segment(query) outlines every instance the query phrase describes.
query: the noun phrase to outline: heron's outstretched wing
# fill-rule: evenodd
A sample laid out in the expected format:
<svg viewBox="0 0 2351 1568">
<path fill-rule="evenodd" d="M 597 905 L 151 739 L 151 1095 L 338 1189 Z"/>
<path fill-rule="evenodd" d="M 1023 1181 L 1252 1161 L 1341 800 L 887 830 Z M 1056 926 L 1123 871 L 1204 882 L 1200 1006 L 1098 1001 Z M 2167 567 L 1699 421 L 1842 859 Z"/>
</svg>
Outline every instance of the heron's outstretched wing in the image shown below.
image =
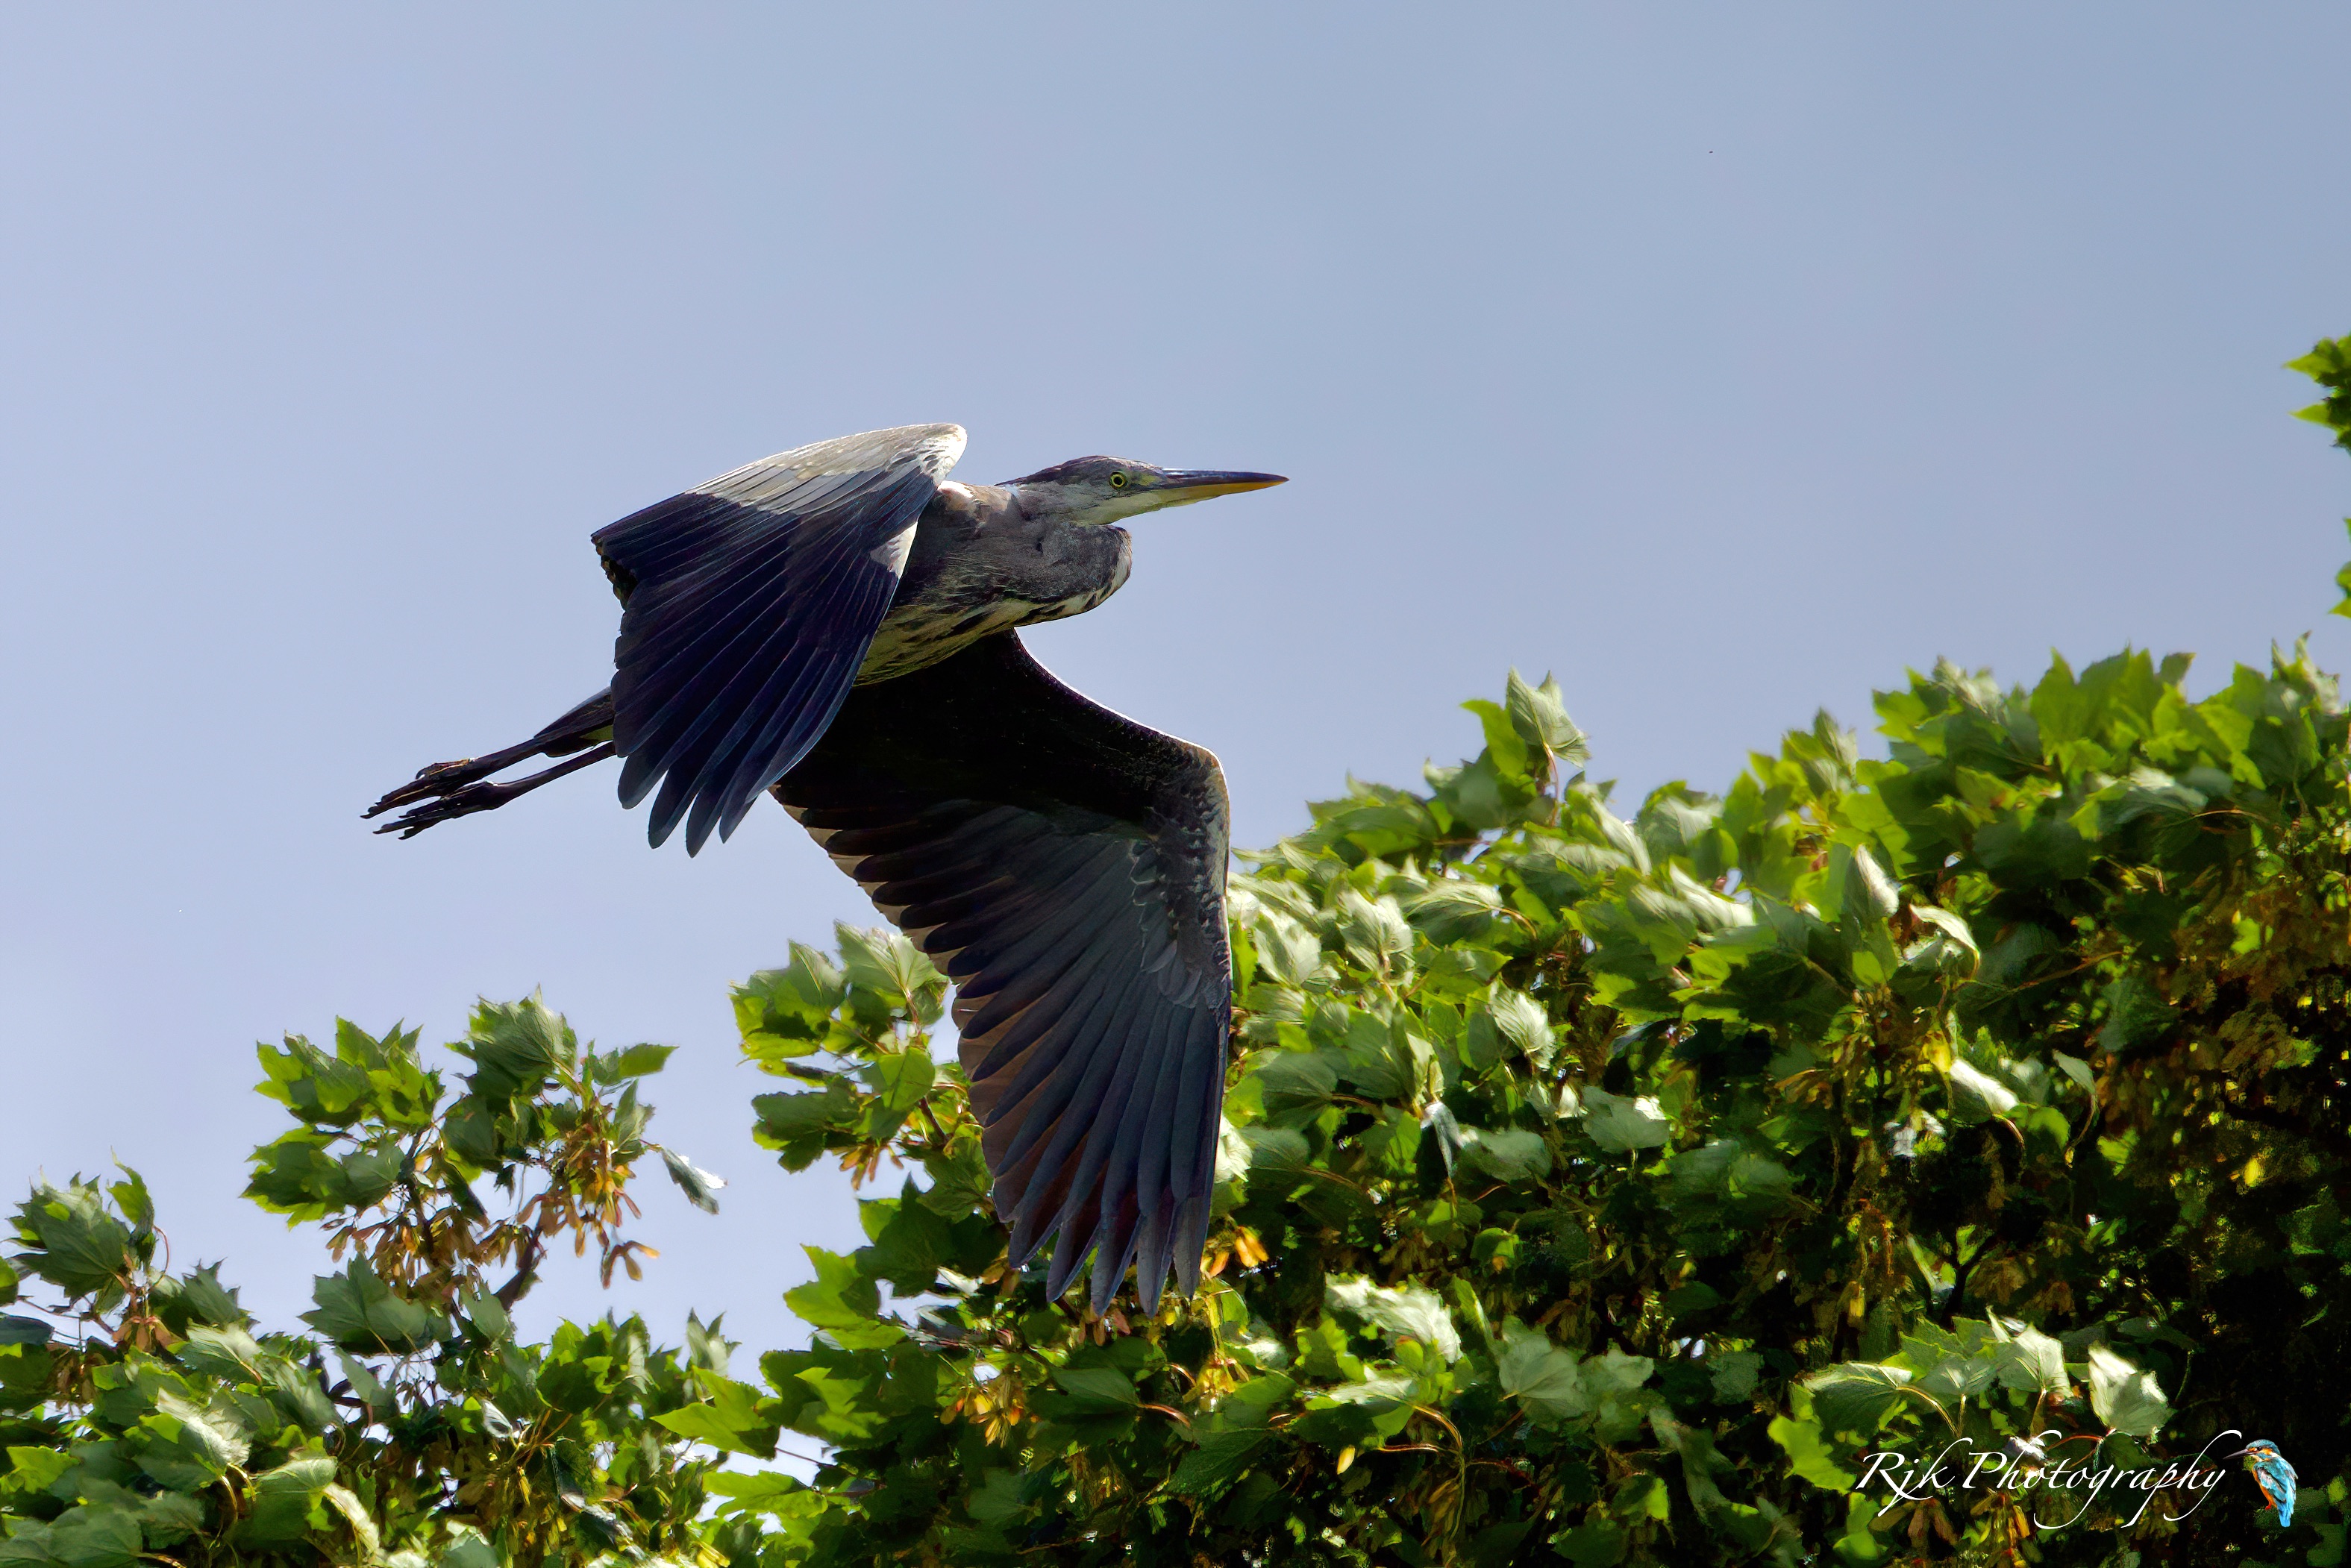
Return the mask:
<svg viewBox="0 0 2351 1568">
<path fill-rule="evenodd" d="M 1057 1295 L 1092 1248 L 1092 1301 L 1102 1309 L 1134 1260 L 1143 1301 L 1154 1307 L 1171 1267 L 1183 1291 L 1195 1289 L 1207 1221 L 1229 1029 L 1230 963 L 1224 914 L 1228 818 L 1221 772 L 1212 754 L 1113 714 L 1061 685 L 1007 632 L 915 674 L 856 689 L 820 742 L 772 791 L 956 984 L 961 1054 L 1016 1264 L 1056 1234 L 1048 1288 Z"/>
<path fill-rule="evenodd" d="M 624 761 L 619 789 L 623 805 L 634 807 L 660 783 L 648 828 L 652 843 L 660 845 L 687 813 L 687 850 L 697 852 L 713 828 L 727 837 L 758 795 L 801 757 L 837 711 L 892 601 L 917 519 L 966 444 L 961 428 L 937 423 L 872 432 L 785 452 L 746 466 L 600 529 L 592 538 L 626 603 L 614 658 L 613 744 Z"/>
</svg>

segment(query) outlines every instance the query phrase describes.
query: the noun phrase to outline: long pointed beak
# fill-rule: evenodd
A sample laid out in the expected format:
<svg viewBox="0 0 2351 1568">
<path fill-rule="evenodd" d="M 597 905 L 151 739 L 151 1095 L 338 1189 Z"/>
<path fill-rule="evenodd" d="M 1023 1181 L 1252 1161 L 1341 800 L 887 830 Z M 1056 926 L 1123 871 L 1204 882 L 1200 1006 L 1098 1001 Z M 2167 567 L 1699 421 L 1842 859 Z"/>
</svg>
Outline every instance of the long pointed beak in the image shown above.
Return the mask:
<svg viewBox="0 0 2351 1568">
<path fill-rule="evenodd" d="M 1257 472 L 1209 470 L 1169 470 L 1150 487 L 1150 496 L 1161 507 L 1186 505 L 1221 496 L 1270 487 L 1287 482 L 1285 476 Z"/>
</svg>

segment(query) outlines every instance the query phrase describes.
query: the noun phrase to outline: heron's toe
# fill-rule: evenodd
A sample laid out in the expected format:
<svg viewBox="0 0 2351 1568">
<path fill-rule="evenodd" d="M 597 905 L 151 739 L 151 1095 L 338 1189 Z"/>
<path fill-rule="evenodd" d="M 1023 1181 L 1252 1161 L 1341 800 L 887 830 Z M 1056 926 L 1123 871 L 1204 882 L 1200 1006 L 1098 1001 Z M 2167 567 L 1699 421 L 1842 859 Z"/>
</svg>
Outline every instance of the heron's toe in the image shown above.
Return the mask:
<svg viewBox="0 0 2351 1568">
<path fill-rule="evenodd" d="M 397 832 L 404 839 L 439 822 L 499 807 L 519 791 L 510 787 L 476 781 L 409 809 L 397 819 L 374 830 L 379 833 Z M 401 803 L 390 796 L 368 815 L 372 816 L 388 805 Z"/>
<path fill-rule="evenodd" d="M 363 813 L 363 820 L 372 818 L 392 810 L 449 792 L 482 776 L 474 758 L 431 765 L 421 769 L 411 782 L 387 793 Z"/>
</svg>

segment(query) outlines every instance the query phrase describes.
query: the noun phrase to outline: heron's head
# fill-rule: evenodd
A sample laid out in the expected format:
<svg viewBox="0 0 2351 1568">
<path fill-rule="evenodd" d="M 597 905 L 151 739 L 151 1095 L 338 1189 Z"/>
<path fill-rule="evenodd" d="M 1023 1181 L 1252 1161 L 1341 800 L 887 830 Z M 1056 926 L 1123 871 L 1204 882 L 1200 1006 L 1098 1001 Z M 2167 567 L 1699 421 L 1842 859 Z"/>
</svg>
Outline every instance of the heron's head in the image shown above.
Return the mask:
<svg viewBox="0 0 2351 1568">
<path fill-rule="evenodd" d="M 1023 510 L 1032 517 L 1049 517 L 1074 524 L 1111 524 L 1147 512 L 1285 483 L 1285 476 L 1243 471 L 1169 469 L 1122 458 L 1096 455 L 1064 462 L 1006 484 L 1016 493 Z"/>
</svg>

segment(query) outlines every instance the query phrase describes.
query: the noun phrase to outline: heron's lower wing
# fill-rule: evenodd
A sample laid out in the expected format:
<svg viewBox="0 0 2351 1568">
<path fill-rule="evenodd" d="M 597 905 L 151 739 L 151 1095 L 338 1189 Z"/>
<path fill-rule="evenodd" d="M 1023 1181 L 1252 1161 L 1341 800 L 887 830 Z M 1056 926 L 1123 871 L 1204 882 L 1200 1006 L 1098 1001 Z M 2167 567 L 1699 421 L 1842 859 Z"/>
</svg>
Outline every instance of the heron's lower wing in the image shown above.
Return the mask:
<svg viewBox="0 0 2351 1568">
<path fill-rule="evenodd" d="M 776 455 L 603 528 L 593 538 L 625 603 L 612 686 L 614 747 L 624 759 L 620 798 L 632 808 L 658 786 L 648 836 L 658 846 L 684 818 L 689 852 L 697 852 L 714 828 L 726 838 L 758 796 L 806 752 L 837 711 L 891 602 L 918 517 L 964 446 L 964 433 L 954 425 L 923 425 L 871 433 Z"/>
<path fill-rule="evenodd" d="M 1095 706 L 1052 678 L 1008 632 L 914 674 L 856 689 L 817 746 L 775 785 L 774 793 L 955 983 L 962 1059 L 1016 1265 L 1056 1237 L 1048 1288 L 1057 1295 L 1092 1249 L 1093 1302 L 1105 1307 L 1132 1260 L 1145 1306 L 1155 1306 L 1171 1267 L 1183 1291 L 1195 1289 L 1207 1218 L 1228 1046 L 1231 969 L 1224 915 L 1228 814 L 1221 773 L 1212 755 Z"/>
</svg>

